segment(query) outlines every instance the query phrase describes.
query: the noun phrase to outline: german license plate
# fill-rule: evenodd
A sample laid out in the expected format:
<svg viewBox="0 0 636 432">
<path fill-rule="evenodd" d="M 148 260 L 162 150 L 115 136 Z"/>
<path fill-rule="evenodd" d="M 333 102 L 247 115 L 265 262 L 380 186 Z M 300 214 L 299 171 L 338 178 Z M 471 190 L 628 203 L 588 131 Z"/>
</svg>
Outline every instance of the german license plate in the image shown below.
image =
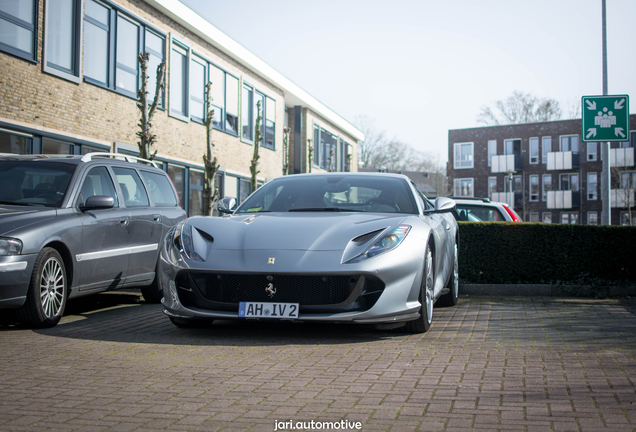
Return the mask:
<svg viewBox="0 0 636 432">
<path fill-rule="evenodd" d="M 285 319 L 298 319 L 299 304 L 295 303 L 281 303 L 259 302 L 240 302 L 239 307 L 239 317 L 244 318 L 262 318 Z"/>
</svg>

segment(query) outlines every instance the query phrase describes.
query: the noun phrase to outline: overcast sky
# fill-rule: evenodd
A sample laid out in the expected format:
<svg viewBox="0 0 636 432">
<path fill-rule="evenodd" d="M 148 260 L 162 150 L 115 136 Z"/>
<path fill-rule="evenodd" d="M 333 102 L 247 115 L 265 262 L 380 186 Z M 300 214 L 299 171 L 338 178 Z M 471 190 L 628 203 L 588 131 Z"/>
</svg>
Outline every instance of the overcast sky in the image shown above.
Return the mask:
<svg viewBox="0 0 636 432">
<path fill-rule="evenodd" d="M 357 0 L 181 0 L 218 28 L 351 123 L 361 114 L 373 118 L 378 128 L 419 150 L 437 156 L 444 162 L 448 159 L 448 130 L 478 126 L 476 119 L 481 107 L 505 98 L 516 90 L 558 100 L 565 114 L 580 103 L 581 96 L 602 94 L 601 0 L 399 0 L 395 1 Z M 609 94 L 629 94 L 631 113 L 636 113 L 636 0 L 607 0 Z"/>
</svg>

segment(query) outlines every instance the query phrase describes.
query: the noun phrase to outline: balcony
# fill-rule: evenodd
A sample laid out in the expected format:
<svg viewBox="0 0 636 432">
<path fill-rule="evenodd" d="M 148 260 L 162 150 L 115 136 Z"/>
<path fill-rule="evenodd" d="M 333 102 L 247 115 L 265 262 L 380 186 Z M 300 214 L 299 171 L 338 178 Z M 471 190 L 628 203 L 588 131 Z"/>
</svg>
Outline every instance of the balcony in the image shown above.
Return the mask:
<svg viewBox="0 0 636 432">
<path fill-rule="evenodd" d="M 610 192 L 610 204 L 611 208 L 626 208 L 635 206 L 635 194 L 634 189 L 611 189 Z"/>
<path fill-rule="evenodd" d="M 629 148 L 614 148 L 610 149 L 610 167 L 634 167 L 634 147 Z"/>
<path fill-rule="evenodd" d="M 570 170 L 579 168 L 579 154 L 571 151 L 564 152 L 547 152 L 547 170 Z"/>
<path fill-rule="evenodd" d="M 506 155 L 496 155 L 492 157 L 491 162 L 491 173 L 508 173 L 515 172 L 522 169 L 521 161 L 521 157 L 517 155 L 511 154 Z"/>
<path fill-rule="evenodd" d="M 516 195 L 512 192 L 493 192 L 492 194 L 491 201 L 507 203 L 510 207 L 514 208 L 514 195 Z"/>
<path fill-rule="evenodd" d="M 576 192 L 571 190 L 564 191 L 547 191 L 547 209 L 567 209 L 578 208 L 580 205 L 580 192 Z"/>
</svg>

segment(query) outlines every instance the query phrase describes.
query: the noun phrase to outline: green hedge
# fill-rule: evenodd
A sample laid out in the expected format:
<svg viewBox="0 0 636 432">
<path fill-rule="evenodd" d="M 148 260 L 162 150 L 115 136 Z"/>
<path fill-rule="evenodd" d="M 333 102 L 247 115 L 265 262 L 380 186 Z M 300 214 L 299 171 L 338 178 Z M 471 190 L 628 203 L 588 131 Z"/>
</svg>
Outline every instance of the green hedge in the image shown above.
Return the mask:
<svg viewBox="0 0 636 432">
<path fill-rule="evenodd" d="M 550 283 L 574 281 L 583 277 L 596 278 L 617 282 L 636 281 L 636 227 L 572 225 L 534 223 L 459 222 L 460 242 L 459 267 L 460 282 L 480 284 Z"/>
</svg>

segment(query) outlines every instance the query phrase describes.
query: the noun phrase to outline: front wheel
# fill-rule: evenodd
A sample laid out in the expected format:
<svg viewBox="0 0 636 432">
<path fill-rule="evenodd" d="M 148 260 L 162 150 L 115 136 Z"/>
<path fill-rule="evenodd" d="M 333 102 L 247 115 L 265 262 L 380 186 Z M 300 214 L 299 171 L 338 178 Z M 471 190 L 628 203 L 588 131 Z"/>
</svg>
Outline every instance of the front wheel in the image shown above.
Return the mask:
<svg viewBox="0 0 636 432">
<path fill-rule="evenodd" d="M 39 328 L 53 327 L 59 322 L 63 314 L 67 298 L 68 283 L 63 259 L 56 249 L 44 247 L 36 259 L 29 287 L 25 304 L 17 310 L 17 317 L 20 322 L 29 326 Z"/>
<path fill-rule="evenodd" d="M 420 317 L 412 321 L 408 321 L 405 326 L 405 331 L 409 333 L 426 333 L 430 328 L 432 321 L 434 298 L 434 279 L 433 254 L 430 245 L 427 245 L 423 273 L 419 298 L 421 305 L 419 313 L 420 313 Z"/>
<path fill-rule="evenodd" d="M 454 258 L 453 271 L 450 278 L 447 287 L 450 291 L 439 298 L 438 303 L 443 306 L 453 306 L 457 304 L 458 300 L 458 290 L 459 282 L 458 273 L 458 246 L 455 242 L 454 249 Z"/>
</svg>

